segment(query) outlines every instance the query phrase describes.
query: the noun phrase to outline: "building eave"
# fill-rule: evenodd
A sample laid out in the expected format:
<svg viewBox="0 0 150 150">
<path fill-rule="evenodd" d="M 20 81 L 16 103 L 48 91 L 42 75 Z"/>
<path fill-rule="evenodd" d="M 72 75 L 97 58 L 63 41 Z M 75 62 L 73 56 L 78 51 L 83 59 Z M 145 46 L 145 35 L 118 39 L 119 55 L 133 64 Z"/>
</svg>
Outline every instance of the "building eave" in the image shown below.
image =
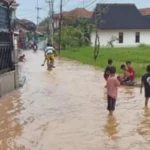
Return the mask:
<svg viewBox="0 0 150 150">
<path fill-rule="evenodd" d="M 11 9 L 17 9 L 17 8 L 20 4 L 15 2 L 11 4 L 13 5 L 10 6 Z"/>
</svg>

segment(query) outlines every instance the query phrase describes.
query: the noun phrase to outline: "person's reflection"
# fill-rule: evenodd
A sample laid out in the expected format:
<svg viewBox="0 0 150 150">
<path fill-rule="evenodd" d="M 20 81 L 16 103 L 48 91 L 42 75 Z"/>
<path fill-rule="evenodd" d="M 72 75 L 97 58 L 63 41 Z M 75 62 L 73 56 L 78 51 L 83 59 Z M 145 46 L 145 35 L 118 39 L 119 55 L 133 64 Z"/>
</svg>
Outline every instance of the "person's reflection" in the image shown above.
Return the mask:
<svg viewBox="0 0 150 150">
<path fill-rule="evenodd" d="M 129 96 L 129 98 L 135 97 L 135 89 L 134 88 L 129 86 L 130 87 L 125 86 L 123 87 L 125 91 L 124 92 L 125 94 Z"/>
<path fill-rule="evenodd" d="M 140 126 L 137 130 L 137 131 L 140 135 L 145 136 L 150 135 L 150 109 L 149 108 L 145 108 L 144 112 L 144 116 L 142 122 L 141 120 Z"/>
<path fill-rule="evenodd" d="M 104 126 L 104 130 L 108 135 L 109 136 L 112 138 L 115 138 L 118 132 L 117 129 L 118 124 L 116 120 L 115 116 L 108 116 L 108 119 L 106 125 Z"/>
</svg>

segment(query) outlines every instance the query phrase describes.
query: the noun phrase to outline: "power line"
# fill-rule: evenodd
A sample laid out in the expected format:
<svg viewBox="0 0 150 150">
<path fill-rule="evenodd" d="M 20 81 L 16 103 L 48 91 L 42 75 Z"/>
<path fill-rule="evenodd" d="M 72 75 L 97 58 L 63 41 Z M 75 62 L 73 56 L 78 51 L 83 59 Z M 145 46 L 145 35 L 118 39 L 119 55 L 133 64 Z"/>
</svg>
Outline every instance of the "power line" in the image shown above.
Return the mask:
<svg viewBox="0 0 150 150">
<path fill-rule="evenodd" d="M 86 8 L 96 3 L 98 0 L 92 0 L 89 4 L 84 7 Z"/>
<path fill-rule="evenodd" d="M 67 1 L 63 3 L 63 7 L 65 5 L 70 1 L 72 0 L 65 0 Z"/>
<path fill-rule="evenodd" d="M 25 10 L 17 9 L 21 12 L 25 12 L 30 11 L 35 11 L 32 9 L 23 9 Z"/>
<path fill-rule="evenodd" d="M 43 4 L 42 8 L 41 6 L 42 10 L 44 10 L 49 6 L 44 4 Z M 45 1 L 47 4 L 46 0 Z"/>
<path fill-rule="evenodd" d="M 22 14 L 19 13 L 19 16 L 25 16 L 30 14 L 30 16 L 32 12 L 32 15 L 34 13 L 36 13 L 36 11 L 31 11 L 31 12 L 27 12 Z"/>
</svg>

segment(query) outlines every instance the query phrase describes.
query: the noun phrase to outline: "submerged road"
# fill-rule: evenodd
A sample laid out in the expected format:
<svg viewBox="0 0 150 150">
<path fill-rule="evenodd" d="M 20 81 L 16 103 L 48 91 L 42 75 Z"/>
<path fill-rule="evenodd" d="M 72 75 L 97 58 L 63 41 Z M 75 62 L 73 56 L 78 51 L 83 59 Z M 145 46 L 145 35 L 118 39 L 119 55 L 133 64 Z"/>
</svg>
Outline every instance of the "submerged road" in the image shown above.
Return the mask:
<svg viewBox="0 0 150 150">
<path fill-rule="evenodd" d="M 27 59 L 25 63 L 20 64 L 20 70 L 21 74 L 26 76 L 27 80 L 23 88 L 4 97 L 0 101 L 0 150 L 150 150 L 150 110 L 143 109 L 144 103 L 144 96 L 139 94 L 139 88 L 127 88 L 121 87 L 119 90 L 119 96 L 117 101 L 116 110 L 113 117 L 109 117 L 106 108 L 107 102 L 104 88 L 105 84 L 102 72 L 91 67 L 74 62 L 61 59 L 56 61 L 56 68 L 50 74 L 46 70 L 46 66 L 41 68 L 41 64 L 43 61 L 43 53 L 39 50 L 36 54 L 31 51 L 25 51 L 26 59 Z"/>
</svg>

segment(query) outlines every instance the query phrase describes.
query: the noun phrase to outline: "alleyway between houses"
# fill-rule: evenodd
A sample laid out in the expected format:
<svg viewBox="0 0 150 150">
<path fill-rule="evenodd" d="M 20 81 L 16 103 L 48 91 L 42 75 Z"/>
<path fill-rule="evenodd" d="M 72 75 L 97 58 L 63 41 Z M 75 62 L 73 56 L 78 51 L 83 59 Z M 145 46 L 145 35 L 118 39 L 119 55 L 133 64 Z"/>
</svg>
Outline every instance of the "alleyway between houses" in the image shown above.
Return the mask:
<svg viewBox="0 0 150 150">
<path fill-rule="evenodd" d="M 21 74 L 26 76 L 27 80 L 23 88 L 5 97 L 0 100 L 0 150 L 150 150 L 150 114 L 149 110 L 143 110 L 144 100 L 143 96 L 139 94 L 139 89 L 121 87 L 118 92 L 120 92 L 117 103 L 116 110 L 113 117 L 108 117 L 108 113 L 106 109 L 107 104 L 104 86 L 103 73 L 89 66 L 84 65 L 71 61 L 60 59 L 56 60 L 56 68 L 50 73 L 46 72 L 46 67 L 41 67 L 44 58 L 43 56 L 43 52 L 39 51 L 36 54 L 31 51 L 26 51 L 25 53 L 27 61 L 21 64 L 20 70 Z"/>
</svg>

